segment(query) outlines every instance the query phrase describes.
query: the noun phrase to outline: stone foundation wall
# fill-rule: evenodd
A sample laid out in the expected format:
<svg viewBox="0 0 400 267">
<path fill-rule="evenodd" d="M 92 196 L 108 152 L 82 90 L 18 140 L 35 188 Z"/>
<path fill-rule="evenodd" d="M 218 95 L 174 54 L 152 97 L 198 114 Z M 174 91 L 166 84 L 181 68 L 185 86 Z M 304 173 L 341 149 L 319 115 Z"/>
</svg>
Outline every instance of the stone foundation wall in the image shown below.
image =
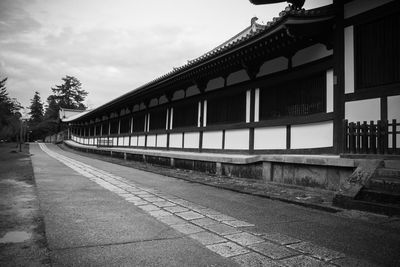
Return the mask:
<svg viewBox="0 0 400 267">
<path fill-rule="evenodd" d="M 340 188 L 340 184 L 353 173 L 355 167 L 334 166 L 325 164 L 322 160 L 319 164 L 295 163 L 273 161 L 262 161 L 244 164 L 226 163 L 188 159 L 181 159 L 168 157 L 129 153 L 116 151 L 80 148 L 70 146 L 71 148 L 86 152 L 94 153 L 136 161 L 173 168 L 191 170 L 230 177 L 253 179 L 268 182 L 272 182 L 310 187 L 314 187 L 329 190 L 336 191 Z"/>
</svg>

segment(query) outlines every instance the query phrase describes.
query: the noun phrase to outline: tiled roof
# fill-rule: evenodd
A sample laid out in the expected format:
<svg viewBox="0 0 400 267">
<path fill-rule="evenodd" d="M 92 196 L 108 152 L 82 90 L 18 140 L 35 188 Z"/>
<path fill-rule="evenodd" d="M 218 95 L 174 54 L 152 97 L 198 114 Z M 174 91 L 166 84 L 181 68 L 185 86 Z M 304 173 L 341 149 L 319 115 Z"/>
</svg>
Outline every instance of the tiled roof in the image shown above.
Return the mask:
<svg viewBox="0 0 400 267">
<path fill-rule="evenodd" d="M 300 19 L 309 18 L 317 18 L 329 15 L 333 15 L 332 9 L 332 5 L 326 6 L 319 8 L 307 10 L 303 9 L 296 9 L 289 5 L 285 10 L 281 11 L 278 17 L 275 17 L 265 25 L 256 23 L 256 17 L 251 20 L 251 25 L 240 32 L 236 35 L 217 47 L 197 58 L 188 61 L 185 65 L 178 67 L 174 67 L 173 70 L 139 87 L 97 108 L 91 111 L 95 112 L 102 109 L 117 103 L 136 93 L 140 93 L 141 91 L 146 90 L 185 72 L 216 57 L 223 55 L 231 50 L 238 48 L 247 42 L 262 36 L 267 36 L 280 26 L 284 24 L 289 18 L 296 18 Z M 86 115 L 86 113 L 81 115 Z"/>
<path fill-rule="evenodd" d="M 226 51 L 239 46 L 246 41 L 257 37 L 264 34 L 268 34 L 269 31 L 273 29 L 278 25 L 285 21 L 289 17 L 308 17 L 321 16 L 326 14 L 327 10 L 325 7 L 307 10 L 303 9 L 295 9 L 290 5 L 280 12 L 278 17 L 275 17 L 265 25 L 257 24 L 254 17 L 252 20 L 252 25 L 248 27 L 227 41 L 217 47 L 197 58 L 193 60 L 189 60 L 186 64 L 180 67 L 176 67 L 171 71 L 162 76 L 155 79 L 149 82 L 138 88 L 139 89 L 146 87 L 170 77 L 182 71 L 186 70 L 215 56 L 223 54 Z"/>
</svg>

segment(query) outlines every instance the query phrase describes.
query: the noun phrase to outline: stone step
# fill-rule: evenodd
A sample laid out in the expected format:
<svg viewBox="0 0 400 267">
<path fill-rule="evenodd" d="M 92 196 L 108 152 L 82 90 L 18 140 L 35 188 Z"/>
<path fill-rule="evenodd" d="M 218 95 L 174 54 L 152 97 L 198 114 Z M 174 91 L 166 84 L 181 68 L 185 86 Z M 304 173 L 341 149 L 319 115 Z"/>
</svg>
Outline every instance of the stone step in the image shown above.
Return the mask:
<svg viewBox="0 0 400 267">
<path fill-rule="evenodd" d="M 375 190 L 381 190 L 393 193 L 395 194 L 400 193 L 400 179 L 396 178 L 388 177 L 376 177 L 371 179 L 370 179 L 368 183 L 365 187 L 368 189 Z"/>
<path fill-rule="evenodd" d="M 375 176 L 378 177 L 387 177 L 396 178 L 400 179 L 400 169 L 392 168 L 384 167 L 386 168 L 380 168 L 376 170 Z"/>
<path fill-rule="evenodd" d="M 365 211 L 393 216 L 400 216 L 400 206 L 399 204 L 387 203 L 382 203 L 362 200 L 358 199 L 354 199 L 339 197 L 338 197 L 334 199 L 334 204 L 337 206 L 347 209 L 352 209 Z"/>
<path fill-rule="evenodd" d="M 369 202 L 394 205 L 400 205 L 400 192 L 394 192 L 386 190 L 374 189 L 363 188 L 357 195 L 355 199 L 358 200 Z"/>
<path fill-rule="evenodd" d="M 385 160 L 384 162 L 384 166 L 387 168 L 395 169 L 399 169 L 400 171 L 400 160 Z"/>
</svg>

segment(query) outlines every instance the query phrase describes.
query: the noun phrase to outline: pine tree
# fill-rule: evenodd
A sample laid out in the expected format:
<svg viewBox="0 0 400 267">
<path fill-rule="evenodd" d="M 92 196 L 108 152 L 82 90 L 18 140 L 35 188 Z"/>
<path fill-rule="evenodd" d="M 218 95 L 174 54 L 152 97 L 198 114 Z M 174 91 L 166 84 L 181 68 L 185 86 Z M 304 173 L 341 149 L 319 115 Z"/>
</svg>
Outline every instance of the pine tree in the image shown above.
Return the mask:
<svg viewBox="0 0 400 267">
<path fill-rule="evenodd" d="M 33 99 L 31 99 L 30 111 L 29 113 L 30 117 L 30 121 L 29 121 L 31 125 L 35 125 L 39 123 L 43 120 L 44 116 L 43 102 L 42 104 L 41 99 L 39 92 L 36 91 L 33 97 Z"/>
<path fill-rule="evenodd" d="M 3 78 L 5 79 L 0 80 L 0 139 L 15 139 L 16 135 L 17 135 L 20 124 L 19 117 L 20 119 L 21 115 L 19 111 L 22 107 L 19 102 L 15 99 L 8 96 L 6 85 L 7 78 Z"/>
<path fill-rule="evenodd" d="M 83 103 L 88 93 L 82 89 L 82 85 L 80 81 L 76 78 L 72 76 L 67 76 L 62 79 L 64 84 L 57 85 L 53 88 L 51 88 L 53 92 L 53 96 L 58 105 L 62 108 L 73 109 L 78 109 L 85 110 L 86 106 Z"/>
</svg>

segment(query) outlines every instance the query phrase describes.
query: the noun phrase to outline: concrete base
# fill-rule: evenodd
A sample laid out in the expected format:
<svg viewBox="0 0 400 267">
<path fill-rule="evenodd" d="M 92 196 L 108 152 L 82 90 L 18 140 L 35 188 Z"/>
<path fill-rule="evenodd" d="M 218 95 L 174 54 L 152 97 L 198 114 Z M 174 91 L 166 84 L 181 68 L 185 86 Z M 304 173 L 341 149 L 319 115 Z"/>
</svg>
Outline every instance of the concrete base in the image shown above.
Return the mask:
<svg viewBox="0 0 400 267">
<path fill-rule="evenodd" d="M 346 180 L 353 172 L 356 168 L 359 162 L 353 159 L 345 159 L 332 155 L 237 155 L 209 153 L 176 151 L 167 151 L 111 147 L 99 147 L 83 145 L 69 140 L 64 143 L 70 147 L 81 151 L 102 154 L 106 154 L 130 160 L 139 161 L 174 168 L 192 170 L 204 172 L 216 175 L 262 180 L 266 182 L 273 182 L 311 187 L 315 187 L 328 190 L 337 191 Z"/>
</svg>

